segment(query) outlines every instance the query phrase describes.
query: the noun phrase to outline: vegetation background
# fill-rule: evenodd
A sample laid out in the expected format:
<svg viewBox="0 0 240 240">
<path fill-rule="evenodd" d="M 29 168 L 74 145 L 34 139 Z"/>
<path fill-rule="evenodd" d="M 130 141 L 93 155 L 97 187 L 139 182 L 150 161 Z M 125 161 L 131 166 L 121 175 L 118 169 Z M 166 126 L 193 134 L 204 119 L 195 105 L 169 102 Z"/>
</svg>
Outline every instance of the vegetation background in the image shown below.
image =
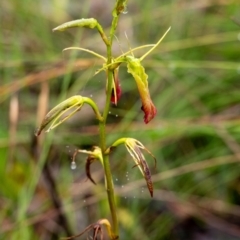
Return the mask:
<svg viewBox="0 0 240 240">
<path fill-rule="evenodd" d="M 142 177 L 132 163 L 124 148 L 119 148 L 111 157 L 112 170 L 116 187 L 121 234 L 121 239 L 166 240 L 178 239 L 182 240 L 240 239 L 240 93 L 240 64 L 239 60 L 240 34 L 240 12 L 239 1 L 229 0 L 172 0 L 128 1 L 128 13 L 121 16 L 114 51 L 115 55 L 143 44 L 155 43 L 171 25 L 171 31 L 152 55 L 145 59 L 143 63 L 149 76 L 150 92 L 158 110 L 157 117 L 147 125 L 143 124 L 141 105 L 134 81 L 122 66 L 120 73 L 123 95 L 117 107 L 112 107 L 109 113 L 109 144 L 118 137 L 130 136 L 138 139 L 157 156 L 157 170 L 151 162 L 155 191 L 151 200 Z M 87 54 L 74 51 L 62 53 L 62 49 L 71 46 L 78 46 L 91 49 L 104 55 L 105 49 L 98 34 L 88 29 L 74 29 L 64 32 L 52 33 L 52 29 L 64 22 L 79 18 L 94 17 L 105 27 L 109 26 L 111 19 L 111 12 L 115 1 L 99 0 L 34 0 L 9 0 L 0 2 L 0 114 L 0 239 L 48 240 L 78 233 L 88 225 L 109 214 L 104 187 L 102 170 L 98 164 L 92 165 L 93 177 L 98 184 L 95 186 L 86 179 L 83 155 L 79 154 L 77 158 L 77 169 L 73 171 L 70 167 L 72 154 L 76 148 L 87 148 L 98 143 L 98 130 L 91 110 L 86 107 L 74 117 L 50 133 L 43 136 L 37 141 L 34 134 L 36 127 L 48 110 L 67 97 L 78 94 L 92 97 L 101 107 L 104 103 L 105 83 L 106 76 L 102 73 L 94 77 L 94 73 L 103 63 Z M 140 57 L 145 51 L 140 51 L 133 54 Z"/>
</svg>

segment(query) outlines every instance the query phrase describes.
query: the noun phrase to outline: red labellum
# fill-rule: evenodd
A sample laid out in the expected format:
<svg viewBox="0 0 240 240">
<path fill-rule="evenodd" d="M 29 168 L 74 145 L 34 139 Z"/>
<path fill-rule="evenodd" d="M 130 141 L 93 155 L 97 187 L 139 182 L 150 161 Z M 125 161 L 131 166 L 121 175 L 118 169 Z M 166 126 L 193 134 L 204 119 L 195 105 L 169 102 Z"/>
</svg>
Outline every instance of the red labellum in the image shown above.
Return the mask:
<svg viewBox="0 0 240 240">
<path fill-rule="evenodd" d="M 114 80 L 114 84 L 111 95 L 111 102 L 116 105 L 117 105 L 117 103 L 119 100 L 121 96 L 122 92 L 119 80 L 118 73 L 118 69 L 117 67 L 114 71 L 113 76 Z"/>
<path fill-rule="evenodd" d="M 145 98 L 142 102 L 143 104 L 141 108 L 144 113 L 145 113 L 144 117 L 144 121 L 146 124 L 152 120 L 155 116 L 157 112 L 157 110 L 155 106 L 150 98 L 146 99 L 145 101 Z"/>
</svg>

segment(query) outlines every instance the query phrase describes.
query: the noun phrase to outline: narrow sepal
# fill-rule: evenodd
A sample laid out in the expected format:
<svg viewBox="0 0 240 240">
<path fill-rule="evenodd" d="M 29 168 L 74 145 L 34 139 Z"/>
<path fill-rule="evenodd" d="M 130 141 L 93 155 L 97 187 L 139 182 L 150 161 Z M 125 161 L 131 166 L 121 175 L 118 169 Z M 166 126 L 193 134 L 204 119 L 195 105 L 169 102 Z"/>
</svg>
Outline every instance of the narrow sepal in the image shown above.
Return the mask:
<svg viewBox="0 0 240 240">
<path fill-rule="evenodd" d="M 91 156 L 89 156 L 86 161 L 85 168 L 86 174 L 88 178 L 92 183 L 96 185 L 96 183 L 93 179 L 91 175 L 90 166 L 96 159 Z"/>
</svg>

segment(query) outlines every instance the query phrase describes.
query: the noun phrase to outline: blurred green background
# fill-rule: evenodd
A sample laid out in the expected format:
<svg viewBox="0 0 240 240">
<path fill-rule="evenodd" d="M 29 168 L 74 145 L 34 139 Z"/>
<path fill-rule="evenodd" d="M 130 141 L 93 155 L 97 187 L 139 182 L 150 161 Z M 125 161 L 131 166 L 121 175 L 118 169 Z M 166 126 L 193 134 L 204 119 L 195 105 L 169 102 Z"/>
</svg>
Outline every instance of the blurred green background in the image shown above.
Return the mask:
<svg viewBox="0 0 240 240">
<path fill-rule="evenodd" d="M 157 116 L 147 126 L 143 122 L 143 113 L 135 82 L 123 66 L 120 70 L 120 76 L 123 94 L 117 107 L 112 106 L 109 113 L 107 142 L 110 144 L 119 137 L 134 137 L 141 141 L 157 158 L 157 170 L 154 169 L 154 162 L 146 156 L 153 175 L 154 185 L 154 196 L 151 200 L 144 180 L 123 147 L 118 149 L 111 156 L 111 163 L 117 197 L 121 239 L 162 240 L 185 240 L 240 239 L 240 96 L 239 92 L 240 86 L 240 8 L 238 0 L 211 0 L 207 1 L 173 0 L 129 1 L 128 13 L 121 15 L 114 45 L 114 55 L 118 56 L 122 52 L 143 44 L 155 43 L 171 25 L 172 29 L 157 49 L 143 61 L 149 80 L 150 93 L 158 110 Z M 92 111 L 86 107 L 65 123 L 48 134 L 44 134 L 37 140 L 34 135 L 34 131 L 48 110 L 66 98 L 76 94 L 92 97 L 103 109 L 106 77 L 103 72 L 94 76 L 95 71 L 101 67 L 102 62 L 88 54 L 77 51 L 62 51 L 65 47 L 76 46 L 90 49 L 105 55 L 105 47 L 96 31 L 85 29 L 72 29 L 65 32 L 52 32 L 53 28 L 67 21 L 80 18 L 94 17 L 105 27 L 107 34 L 111 21 L 111 12 L 115 1 L 99 0 L 35 0 L 10 0 L 0 2 L 0 114 L 0 239 L 48 240 L 76 234 L 100 218 L 110 217 L 106 198 L 102 168 L 98 163 L 92 164 L 92 176 L 98 184 L 95 186 L 85 179 L 85 155 L 78 154 L 76 162 L 78 167 L 74 171 L 70 169 L 71 159 L 76 148 L 88 149 L 93 145 L 98 144 L 98 129 Z M 135 56 L 141 56 L 146 50 L 133 52 Z M 87 234 L 81 239 L 87 239 Z"/>
</svg>

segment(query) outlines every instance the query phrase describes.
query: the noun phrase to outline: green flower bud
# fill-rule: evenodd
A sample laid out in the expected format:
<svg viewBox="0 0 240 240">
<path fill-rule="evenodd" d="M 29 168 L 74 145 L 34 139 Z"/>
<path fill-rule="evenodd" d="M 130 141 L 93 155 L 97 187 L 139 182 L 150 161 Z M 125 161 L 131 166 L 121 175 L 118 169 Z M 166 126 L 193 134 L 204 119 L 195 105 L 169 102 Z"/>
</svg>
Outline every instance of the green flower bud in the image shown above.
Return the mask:
<svg viewBox="0 0 240 240">
<path fill-rule="evenodd" d="M 78 27 L 82 27 L 91 28 L 91 29 L 95 28 L 98 24 L 97 20 L 93 18 L 90 18 L 86 19 L 82 18 L 82 19 L 70 21 L 63 24 L 53 29 L 53 31 L 64 31 L 70 28 Z"/>
</svg>

